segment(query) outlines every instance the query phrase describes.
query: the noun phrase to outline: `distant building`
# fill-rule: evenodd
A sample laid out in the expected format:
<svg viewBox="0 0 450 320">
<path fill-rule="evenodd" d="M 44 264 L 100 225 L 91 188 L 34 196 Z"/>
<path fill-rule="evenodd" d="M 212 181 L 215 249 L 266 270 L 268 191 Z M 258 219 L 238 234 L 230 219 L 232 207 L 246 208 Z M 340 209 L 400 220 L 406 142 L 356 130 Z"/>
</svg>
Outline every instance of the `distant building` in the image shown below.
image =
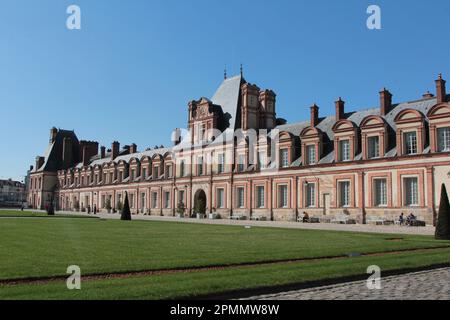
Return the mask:
<svg viewBox="0 0 450 320">
<path fill-rule="evenodd" d="M 0 180 L 0 207 L 20 207 L 26 200 L 26 189 L 25 184 L 20 182 L 9 179 L 10 180 Z"/>
<path fill-rule="evenodd" d="M 442 182 L 449 186 L 450 156 L 450 105 L 442 75 L 436 80 L 436 95 L 428 93 L 413 101 L 393 103 L 391 93 L 384 88 L 379 94 L 381 104 L 373 108 L 348 112 L 344 109 L 345 102 L 340 98 L 335 102 L 335 114 L 322 117 L 316 104 L 310 107 L 310 120 L 290 124 L 276 117 L 276 94 L 271 90 L 261 90 L 258 86 L 248 83 L 241 75 L 224 80 L 213 97 L 191 101 L 188 105 L 188 135 L 183 135 L 178 129 L 173 136 L 174 146 L 138 152 L 136 144 L 120 148 L 119 142 L 113 142 L 109 151 L 102 147 L 98 153 L 98 142 L 80 141 L 73 131 L 51 129 L 49 144 L 45 155 L 36 158 L 36 165 L 30 175 L 29 203 L 35 208 L 44 208 L 53 200 L 57 208 L 66 210 L 93 208 L 103 211 L 108 207 L 117 208 L 127 192 L 133 213 L 174 216 L 180 201 L 186 206 L 185 216 L 191 216 L 201 205 L 207 213 L 217 213 L 223 218 L 233 217 L 260 218 L 295 221 L 299 213 L 306 212 L 311 216 L 326 217 L 345 214 L 362 223 L 372 216 L 396 217 L 402 212 L 408 214 L 412 212 L 430 224 L 435 222 Z M 256 132 L 255 140 L 251 144 L 250 132 Z M 163 121 L 170 122 L 170 115 Z"/>
</svg>

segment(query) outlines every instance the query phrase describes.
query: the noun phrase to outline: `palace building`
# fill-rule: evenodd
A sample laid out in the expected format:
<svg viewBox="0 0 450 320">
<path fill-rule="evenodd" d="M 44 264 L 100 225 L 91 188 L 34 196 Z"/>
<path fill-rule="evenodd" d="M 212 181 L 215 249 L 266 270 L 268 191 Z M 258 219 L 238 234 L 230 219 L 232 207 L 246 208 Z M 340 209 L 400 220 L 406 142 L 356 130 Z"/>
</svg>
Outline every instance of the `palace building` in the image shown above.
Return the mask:
<svg viewBox="0 0 450 320">
<path fill-rule="evenodd" d="M 38 156 L 31 172 L 28 199 L 30 207 L 44 209 L 53 201 L 57 209 L 105 212 L 119 208 L 127 192 L 131 209 L 134 214 L 176 216 L 184 205 L 184 217 L 200 212 L 224 218 L 240 218 L 295 221 L 299 213 L 306 212 L 313 217 L 329 217 L 345 214 L 363 224 L 369 216 L 397 217 L 402 211 L 406 214 L 413 213 L 430 224 L 435 223 L 441 183 L 450 188 L 450 106 L 444 79 L 440 74 L 436 82 L 436 94 L 427 93 L 409 102 L 393 103 L 392 94 L 384 88 L 380 93 L 380 105 L 374 108 L 349 112 L 345 110 L 345 103 L 340 97 L 335 103 L 335 115 L 321 116 L 317 105 L 310 106 L 310 120 L 290 124 L 276 117 L 276 94 L 271 90 L 263 90 L 245 80 L 242 75 L 225 79 L 211 99 L 203 98 L 189 102 L 187 130 L 174 130 L 172 146 L 139 151 L 135 144 L 122 146 L 116 140 L 107 151 L 96 142 L 79 140 L 74 132 L 52 128 L 48 146 L 44 156 Z"/>
</svg>

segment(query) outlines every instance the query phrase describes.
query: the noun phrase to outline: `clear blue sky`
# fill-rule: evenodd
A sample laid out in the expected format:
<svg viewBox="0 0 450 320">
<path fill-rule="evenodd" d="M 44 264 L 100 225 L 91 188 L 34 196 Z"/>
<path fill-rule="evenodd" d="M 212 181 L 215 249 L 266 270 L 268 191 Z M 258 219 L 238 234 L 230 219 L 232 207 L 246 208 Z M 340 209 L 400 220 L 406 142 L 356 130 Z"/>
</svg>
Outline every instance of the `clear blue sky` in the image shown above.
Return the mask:
<svg viewBox="0 0 450 320">
<path fill-rule="evenodd" d="M 395 101 L 415 99 L 427 90 L 434 92 L 434 80 L 439 72 L 450 79 L 450 4 L 448 0 L 381 1 L 349 0 L 341 1 L 193 0 L 189 1 L 161 0 L 2 0 L 0 6 L 0 104 L 1 112 L 0 141 L 0 178 L 21 178 L 37 156 L 44 153 L 52 126 L 75 130 L 79 138 L 99 141 L 108 147 L 115 138 L 123 144 L 137 143 L 140 150 L 158 144 L 169 145 L 172 128 L 186 126 L 188 101 L 204 96 L 211 97 L 223 78 L 223 68 L 227 65 L 229 75 L 238 74 L 240 62 L 244 63 L 244 77 L 263 88 L 272 88 L 277 94 L 277 115 L 293 122 L 309 118 L 309 105 L 319 103 L 321 115 L 334 112 L 334 102 L 339 95 L 347 101 L 346 110 L 355 110 L 378 105 L 378 92 L 384 85 L 392 91 Z M 66 27 L 66 8 L 71 4 L 80 5 L 82 12 L 82 31 L 69 31 Z M 366 9 L 372 3 L 382 8 L 382 31 L 371 31 L 366 28 Z"/>
</svg>

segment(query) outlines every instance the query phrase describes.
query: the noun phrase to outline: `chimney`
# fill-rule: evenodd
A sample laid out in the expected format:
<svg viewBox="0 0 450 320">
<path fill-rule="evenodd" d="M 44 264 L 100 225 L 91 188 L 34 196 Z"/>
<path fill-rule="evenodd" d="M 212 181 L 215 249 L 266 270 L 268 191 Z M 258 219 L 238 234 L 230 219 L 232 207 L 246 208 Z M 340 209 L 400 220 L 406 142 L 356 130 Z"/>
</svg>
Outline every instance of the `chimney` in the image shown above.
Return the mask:
<svg viewBox="0 0 450 320">
<path fill-rule="evenodd" d="M 105 158 L 105 153 L 106 149 L 105 146 L 101 146 L 100 151 L 100 157 L 101 159 Z"/>
<path fill-rule="evenodd" d="M 176 145 L 180 144 L 181 140 L 181 129 L 179 128 L 177 128 L 172 132 L 171 139 L 174 145 Z"/>
<path fill-rule="evenodd" d="M 446 102 L 446 81 L 442 78 L 442 74 L 439 74 L 438 79 L 434 82 L 436 82 L 436 89 L 437 103 L 441 103 Z"/>
<path fill-rule="evenodd" d="M 433 94 L 428 91 L 424 94 L 422 95 L 423 99 L 429 99 L 434 97 L 434 94 Z"/>
<path fill-rule="evenodd" d="M 313 127 L 317 126 L 319 118 L 318 119 L 319 108 L 315 103 L 314 105 L 310 107 L 310 112 L 311 118 L 310 116 L 311 122 L 311 126 Z"/>
<path fill-rule="evenodd" d="M 387 115 L 391 110 L 392 108 L 392 94 L 385 88 L 383 88 L 383 90 L 379 92 L 380 96 L 380 114 L 383 116 Z"/>
<path fill-rule="evenodd" d="M 32 166 L 31 164 L 29 169 L 30 173 L 34 168 L 33 164 Z"/>
<path fill-rule="evenodd" d="M 50 143 L 53 143 L 56 139 L 57 133 L 58 131 L 56 127 L 52 127 L 54 128 L 51 128 L 50 133 Z"/>
<path fill-rule="evenodd" d="M 130 150 L 130 154 L 134 154 L 137 153 L 137 145 L 133 143 L 132 145 L 131 143 Z"/>
<path fill-rule="evenodd" d="M 116 141 L 115 140 L 112 144 L 111 151 L 111 160 L 113 160 L 119 155 L 120 143 Z"/>
<path fill-rule="evenodd" d="M 64 137 L 63 144 L 63 155 L 62 153 L 63 159 L 63 164 L 64 168 L 67 168 L 72 165 L 73 157 L 72 159 L 73 154 L 72 145 L 72 141 L 70 137 Z"/>
<path fill-rule="evenodd" d="M 339 99 L 335 102 L 336 116 L 336 122 L 341 120 L 344 119 L 344 110 L 345 102 L 339 96 Z"/>
<path fill-rule="evenodd" d="M 45 158 L 40 156 L 37 156 L 36 159 L 36 170 L 40 169 L 44 163 Z"/>
<path fill-rule="evenodd" d="M 83 166 L 87 166 L 89 163 L 89 157 L 88 146 L 86 145 L 84 145 L 82 149 L 82 158 Z"/>
</svg>

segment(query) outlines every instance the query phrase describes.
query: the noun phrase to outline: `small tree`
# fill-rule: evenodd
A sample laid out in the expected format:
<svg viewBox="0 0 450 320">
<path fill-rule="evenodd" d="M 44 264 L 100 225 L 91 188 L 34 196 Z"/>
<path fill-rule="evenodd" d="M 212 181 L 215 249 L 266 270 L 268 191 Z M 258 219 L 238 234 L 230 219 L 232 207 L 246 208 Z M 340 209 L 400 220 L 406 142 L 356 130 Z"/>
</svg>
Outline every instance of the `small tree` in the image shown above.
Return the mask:
<svg viewBox="0 0 450 320">
<path fill-rule="evenodd" d="M 118 201 L 117 208 L 120 212 L 122 212 L 123 206 L 122 202 L 120 201 Z"/>
<path fill-rule="evenodd" d="M 129 205 L 128 196 L 127 191 L 125 194 L 125 199 L 123 207 L 121 211 L 121 220 L 131 220 L 131 213 Z"/>
<path fill-rule="evenodd" d="M 77 210 L 77 213 L 80 209 L 80 205 L 78 200 L 76 199 L 74 203 L 74 208 L 76 212 Z"/>
<path fill-rule="evenodd" d="M 183 215 L 184 217 L 185 210 L 185 208 L 186 210 L 185 205 L 183 201 L 179 201 L 178 203 L 176 212 L 181 216 Z"/>
<path fill-rule="evenodd" d="M 450 240 L 450 208 L 448 196 L 445 185 L 442 184 L 441 192 L 440 207 L 439 205 L 438 219 L 435 232 L 435 238 L 439 240 Z"/>
<path fill-rule="evenodd" d="M 55 214 L 53 202 L 53 197 L 50 201 L 50 202 L 47 207 L 47 215 L 52 216 L 56 215 Z"/>
<path fill-rule="evenodd" d="M 109 198 L 105 200 L 105 209 L 106 209 L 108 213 L 110 213 L 112 208 L 111 206 L 111 202 Z"/>
</svg>

